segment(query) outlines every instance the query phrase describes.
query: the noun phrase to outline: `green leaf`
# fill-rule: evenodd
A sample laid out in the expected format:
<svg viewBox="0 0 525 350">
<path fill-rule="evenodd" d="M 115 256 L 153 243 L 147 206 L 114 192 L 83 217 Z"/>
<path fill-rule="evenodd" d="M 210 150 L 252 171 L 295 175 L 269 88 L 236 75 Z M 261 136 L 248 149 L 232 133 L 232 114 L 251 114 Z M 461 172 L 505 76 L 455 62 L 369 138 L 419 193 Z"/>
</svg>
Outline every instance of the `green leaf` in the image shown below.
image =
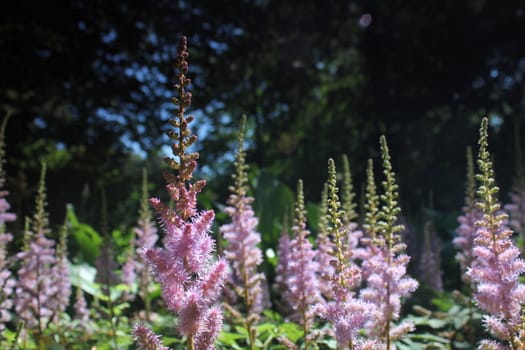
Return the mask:
<svg viewBox="0 0 525 350">
<path fill-rule="evenodd" d="M 73 233 L 72 235 L 74 243 L 74 249 L 79 253 L 81 260 L 82 260 L 94 265 L 95 261 L 99 254 L 99 247 L 102 241 L 101 236 L 90 225 L 79 222 L 72 205 L 68 203 L 67 210 L 67 218 Z"/>
<path fill-rule="evenodd" d="M 271 333 L 275 330 L 276 330 L 276 328 L 275 324 L 271 323 L 262 323 L 264 324 L 260 324 L 257 328 L 257 333 L 260 335 L 262 335 L 266 333 L 266 332 Z"/>
<path fill-rule="evenodd" d="M 439 311 L 446 312 L 454 305 L 454 303 L 450 296 L 444 294 L 437 298 L 432 299 L 432 304 L 436 306 L 437 307 Z"/>
<path fill-rule="evenodd" d="M 304 333 L 302 329 L 297 325 L 293 323 L 284 323 L 279 326 L 279 333 L 286 337 L 291 341 L 295 343 L 296 342 L 302 337 L 304 336 Z"/>
<path fill-rule="evenodd" d="M 74 265 L 74 264 L 70 266 L 71 279 L 71 283 L 75 286 L 79 287 L 87 293 L 91 295 L 99 297 L 101 293 L 98 283 L 94 283 L 97 271 L 94 267 L 87 264 Z"/>
<path fill-rule="evenodd" d="M 244 336 L 237 333 L 227 332 L 220 332 L 218 337 L 218 341 L 223 345 L 230 346 L 238 346 L 237 342 L 236 341 L 240 339 L 245 339 L 245 337 Z"/>
</svg>

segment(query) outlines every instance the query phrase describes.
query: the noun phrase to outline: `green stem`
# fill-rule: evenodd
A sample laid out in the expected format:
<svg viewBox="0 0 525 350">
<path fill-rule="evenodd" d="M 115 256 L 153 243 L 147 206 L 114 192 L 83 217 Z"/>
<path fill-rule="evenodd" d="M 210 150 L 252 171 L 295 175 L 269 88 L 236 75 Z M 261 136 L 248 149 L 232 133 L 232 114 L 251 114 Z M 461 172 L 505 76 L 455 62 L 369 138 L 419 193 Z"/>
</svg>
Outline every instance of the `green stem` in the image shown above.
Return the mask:
<svg viewBox="0 0 525 350">
<path fill-rule="evenodd" d="M 188 342 L 188 350 L 194 350 L 195 346 L 194 348 L 194 337 L 193 335 L 189 335 L 187 340 Z"/>
</svg>

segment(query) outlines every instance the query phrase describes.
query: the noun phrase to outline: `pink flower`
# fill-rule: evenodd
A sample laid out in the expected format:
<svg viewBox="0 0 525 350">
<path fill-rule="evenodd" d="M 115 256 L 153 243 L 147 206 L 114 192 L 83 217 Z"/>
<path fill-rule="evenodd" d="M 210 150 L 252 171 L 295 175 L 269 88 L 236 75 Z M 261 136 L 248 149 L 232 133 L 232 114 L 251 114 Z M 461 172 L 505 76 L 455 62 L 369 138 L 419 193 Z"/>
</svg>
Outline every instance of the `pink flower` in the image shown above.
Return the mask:
<svg viewBox="0 0 525 350">
<path fill-rule="evenodd" d="M 85 327 L 86 325 L 89 321 L 89 310 L 81 288 L 77 286 L 76 291 L 76 293 L 74 307 L 74 319 L 79 321 L 81 326 L 81 327 Z"/>
<path fill-rule="evenodd" d="M 263 287 L 264 275 L 258 272 L 258 266 L 263 262 L 262 253 L 258 246 L 261 240 L 260 233 L 256 231 L 258 220 L 251 206 L 254 198 L 247 195 L 248 190 L 245 157 L 243 146 L 244 139 L 245 119 L 243 119 L 239 136 L 235 165 L 236 171 L 233 176 L 234 185 L 230 187 L 231 193 L 228 200 L 228 207 L 224 210 L 231 218 L 231 222 L 220 227 L 220 231 L 228 243 L 225 249 L 225 256 L 230 263 L 232 270 L 229 280 L 230 294 L 236 293 L 243 301 L 246 311 L 246 318 L 250 328 L 264 308 L 263 299 Z"/>
<path fill-rule="evenodd" d="M 473 254 L 476 258 L 467 272 L 475 287 L 474 298 L 480 309 L 488 313 L 484 318 L 484 324 L 493 336 L 505 344 L 492 341 L 484 341 L 479 348 L 507 348 L 505 345 L 513 349 L 522 348 L 523 324 L 522 306 L 525 302 L 525 286 L 518 280 L 525 271 L 525 261 L 519 258 L 520 252 L 511 238 L 513 232 L 505 226 L 507 215 L 500 212 L 500 205 L 496 198 L 498 189 L 494 184 L 493 168 L 488 149 L 488 119 L 484 118 L 481 125 L 479 142 L 480 146 L 478 161 L 480 173 L 477 177 L 480 182 L 478 193 L 480 200 L 478 206 L 483 212 L 483 218 L 477 223 L 478 227 L 474 241 Z"/>
<path fill-rule="evenodd" d="M 138 323 L 133 326 L 133 330 L 132 330 L 134 338 L 140 349 L 145 350 L 169 350 L 169 348 L 163 345 L 161 341 L 159 336 L 157 335 L 147 327 Z"/>
<path fill-rule="evenodd" d="M 290 274 L 289 269 L 289 264 L 291 259 L 290 240 L 290 236 L 288 231 L 288 227 L 285 219 L 281 233 L 278 243 L 277 251 L 278 261 L 275 271 L 276 275 L 274 283 L 273 288 L 275 292 L 282 296 L 282 291 L 287 289 L 287 282 Z M 290 307 L 286 303 L 279 305 L 280 311 L 286 313 L 290 312 Z"/>
<path fill-rule="evenodd" d="M 394 340 L 400 337 L 413 328 L 409 322 L 394 327 L 393 321 L 399 320 L 402 301 L 418 288 L 418 282 L 407 275 L 407 267 L 410 257 L 403 253 L 407 247 L 401 240 L 400 232 L 404 229 L 403 225 L 398 225 L 400 209 L 397 203 L 398 189 L 391 163 L 386 138 L 382 135 L 380 140 L 384 179 L 383 184 L 383 193 L 380 197 L 382 202 L 381 208 L 377 211 L 377 196 L 373 184 L 373 177 L 372 168 L 369 163 L 369 183 L 367 197 L 368 198 L 367 229 L 372 234 L 363 241 L 367 246 L 363 258 L 362 268 L 366 283 L 366 288 L 361 291 L 360 297 L 372 306 L 372 315 L 365 325 L 368 336 L 386 344 L 387 350 L 391 347 Z"/>
<path fill-rule="evenodd" d="M 333 273 L 329 278 L 329 285 L 331 289 L 331 301 L 317 303 L 317 313 L 334 325 L 337 342 L 339 347 L 353 349 L 359 344 L 358 333 L 370 315 L 370 305 L 357 298 L 355 290 L 361 282 L 361 271 L 352 258 L 354 246 L 348 244 L 348 232 L 350 226 L 339 219 L 345 216 L 345 212 L 339 210 L 341 205 L 337 193 L 335 163 L 329 158 L 329 177 L 327 185 L 327 206 L 326 210 L 325 229 L 327 237 L 332 238 L 331 247 L 327 243 L 325 257 L 332 257 L 326 263 L 333 267 Z"/>
<path fill-rule="evenodd" d="M 2 122 L 0 133 L 0 333 L 5 327 L 5 323 L 11 320 L 10 311 L 13 305 L 13 301 L 12 299 L 15 282 L 8 267 L 7 250 L 7 244 L 13 239 L 12 235 L 5 230 L 5 224 L 16 220 L 16 215 L 9 212 L 10 206 L 6 198 L 9 193 L 3 189 L 5 181 L 5 175 L 3 167 L 5 152 L 4 136 L 6 124 L 9 117 L 8 115 Z"/>
<path fill-rule="evenodd" d="M 177 171 L 177 175 L 165 173 L 167 182 L 166 189 L 174 204 L 174 208 L 170 209 L 156 198 L 150 199 L 150 204 L 159 216 L 165 233 L 162 248 L 144 246 L 140 253 L 149 266 L 156 280 L 161 286 L 163 299 L 167 308 L 178 315 L 177 329 L 179 334 L 186 337 L 189 348 L 198 350 L 213 348 L 213 344 L 222 325 L 222 311 L 217 305 L 227 273 L 227 263 L 223 258 L 214 262 L 213 255 L 215 244 L 209 233 L 214 217 L 214 211 L 197 211 L 197 195 L 205 185 L 205 180 L 190 182 L 197 164 L 198 153 L 187 153 L 185 149 L 195 142 L 196 138 L 187 127 L 194 117 L 184 115 L 185 109 L 191 102 L 191 95 L 183 89 L 191 82 L 185 75 L 188 71 L 186 37 L 180 40 L 176 61 L 179 71 L 177 89 L 179 96 L 172 99 L 179 108 L 175 119 L 170 120 L 170 124 L 176 128 L 166 134 L 176 142 L 171 147 L 176 158 L 164 158 L 169 166 Z M 136 326 L 134 332 L 137 343 L 142 350 L 164 349 L 157 336 L 143 326 Z"/>
<path fill-rule="evenodd" d="M 287 287 L 282 293 L 285 300 L 292 310 L 290 318 L 303 326 L 305 333 L 305 341 L 307 345 L 310 340 L 308 332 L 312 328 L 315 315 L 315 306 L 323 301 L 320 291 L 320 283 L 318 273 L 319 267 L 318 263 L 315 259 L 316 254 L 313 249 L 312 245 L 308 239 L 309 232 L 306 228 L 306 212 L 304 206 L 303 187 L 302 180 L 299 180 L 298 185 L 297 192 L 296 213 L 292 230 L 292 238 L 289 243 L 289 258 L 286 273 L 286 279 L 285 283 Z"/>
<path fill-rule="evenodd" d="M 18 316 L 24 321 L 27 328 L 38 328 L 38 331 L 42 332 L 56 315 L 57 308 L 60 306 L 56 297 L 59 293 L 59 287 L 57 283 L 57 275 L 54 242 L 46 238 L 42 232 L 36 232 L 34 233 L 29 231 L 25 233 L 31 236 L 25 251 L 19 252 L 16 256 L 20 264 L 20 268 L 17 273 L 18 279 L 15 295 L 15 310 Z"/>
<path fill-rule="evenodd" d="M 463 282 L 470 283 L 469 276 L 465 273 L 472 263 L 474 259 L 473 253 L 474 241 L 477 229 L 476 224 L 482 217 L 482 213 L 480 209 L 476 207 L 476 201 L 474 165 L 471 147 L 467 147 L 467 176 L 465 196 L 465 203 L 463 207 L 463 214 L 457 218 L 460 225 L 456 230 L 457 236 L 454 238 L 453 243 L 459 251 L 456 256 L 456 259 L 460 264 L 462 275 Z"/>
<path fill-rule="evenodd" d="M 20 265 L 15 293 L 15 310 L 18 317 L 24 321 L 26 328 L 35 328 L 37 333 L 42 333 L 52 321 L 56 321 L 67 305 L 62 304 L 66 302 L 64 296 L 67 292 L 63 290 L 69 279 L 67 265 L 64 260 L 60 264 L 57 260 L 54 242 L 45 236 L 49 231 L 47 215 L 45 208 L 46 199 L 45 188 L 45 178 L 46 168 L 44 163 L 42 170 L 36 203 L 37 203 L 31 230 L 29 219 L 26 221 L 24 250 L 16 255 Z M 63 254 L 60 259 L 65 259 Z"/>
</svg>

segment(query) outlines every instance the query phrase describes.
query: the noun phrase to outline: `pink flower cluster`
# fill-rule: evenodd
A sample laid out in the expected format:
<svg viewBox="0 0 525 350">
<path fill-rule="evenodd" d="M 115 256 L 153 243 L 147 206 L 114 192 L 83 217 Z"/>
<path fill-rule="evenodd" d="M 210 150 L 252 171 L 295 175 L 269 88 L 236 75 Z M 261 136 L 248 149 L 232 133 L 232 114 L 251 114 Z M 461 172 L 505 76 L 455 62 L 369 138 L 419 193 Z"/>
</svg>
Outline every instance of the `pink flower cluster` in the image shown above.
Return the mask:
<svg viewBox="0 0 525 350">
<path fill-rule="evenodd" d="M 167 308 L 178 315 L 177 333 L 186 337 L 189 349 L 201 350 L 213 348 L 214 342 L 222 326 L 222 311 L 218 304 L 224 281 L 227 276 L 227 264 L 225 259 L 214 260 L 213 254 L 215 247 L 214 241 L 209 233 L 214 217 L 213 210 L 197 211 L 197 195 L 205 186 L 205 180 L 191 182 L 192 176 L 197 165 L 198 153 L 186 153 L 186 148 L 197 140 L 188 128 L 188 124 L 192 121 L 194 117 L 184 115 L 185 110 L 191 103 L 191 95 L 183 89 L 191 82 L 185 75 L 188 71 L 187 39 L 183 37 L 180 42 L 176 61 L 179 71 L 177 88 L 179 96 L 172 99 L 179 107 L 176 118 L 169 121 L 177 129 L 168 131 L 168 136 L 176 141 L 172 146 L 173 152 L 177 158 L 165 158 L 168 165 L 177 171 L 177 175 L 166 173 L 167 191 L 174 204 L 173 209 L 165 205 L 157 198 L 150 199 L 150 204 L 159 216 L 165 232 L 162 248 L 147 247 L 142 250 L 142 255 L 162 288 L 162 297 Z M 156 336 L 139 324 L 134 329 L 134 336 L 141 349 L 157 349 Z"/>
<path fill-rule="evenodd" d="M 400 241 L 399 232 L 404 228 L 398 224 L 397 187 L 391 167 L 386 140 L 382 138 L 381 143 L 385 174 L 383 202 L 379 208 L 379 197 L 375 192 L 372 163 L 369 163 L 368 209 L 366 231 L 368 236 L 363 238 L 343 209 L 352 210 L 349 204 L 342 206 L 337 195 L 336 172 L 333 160 L 329 159 L 329 179 L 322 196 L 320 231 L 315 251 L 307 238 L 308 232 L 305 228 L 304 212 L 299 210 L 293 230 L 292 239 L 285 233 L 279 243 L 279 263 L 277 267 L 277 280 L 287 303 L 293 311 L 292 316 L 298 323 L 305 324 L 298 316 L 310 315 L 307 305 L 317 301 L 315 313 L 333 324 L 338 347 L 352 349 L 393 349 L 395 340 L 414 329 L 414 325 L 409 322 L 393 323 L 400 318 L 402 301 L 418 288 L 418 282 L 407 275 L 408 255 L 403 253 L 407 246 Z M 355 232 L 356 242 L 348 238 Z M 309 339 L 305 327 L 306 347 Z M 305 200 L 299 195 L 298 204 Z M 302 194 L 302 185 L 297 191 Z M 313 315 L 308 319 L 313 320 Z"/>
<path fill-rule="evenodd" d="M 221 293 L 222 287 L 227 271 L 227 262 L 222 259 L 212 263 L 212 254 L 214 247 L 214 242 L 208 233 L 214 218 L 214 211 L 197 212 L 195 208 L 197 194 L 204 185 L 202 181 L 188 187 L 183 183 L 168 184 L 167 188 L 172 200 L 176 203 L 176 210 L 170 210 L 156 198 L 150 200 L 151 205 L 160 216 L 165 230 L 165 237 L 163 241 L 164 248 L 151 248 L 143 250 L 143 256 L 150 266 L 157 281 L 161 284 L 163 299 L 168 310 L 177 313 L 179 317 L 178 330 L 180 334 L 192 339 L 195 343 L 197 349 L 209 349 L 222 326 L 222 312 L 219 307 L 215 305 Z"/>
<path fill-rule="evenodd" d="M 235 164 L 236 172 L 233 177 L 235 184 L 230 187 L 231 193 L 228 200 L 228 205 L 223 211 L 231 217 L 231 223 L 225 224 L 220 227 L 220 232 L 228 243 L 224 251 L 224 256 L 229 261 L 232 271 L 229 278 L 228 286 L 232 294 L 242 298 L 248 325 L 254 323 L 264 309 L 264 295 L 263 288 L 264 274 L 258 272 L 258 267 L 263 261 L 262 253 L 258 246 L 261 240 L 261 235 L 256 230 L 258 222 L 251 204 L 255 198 L 247 195 L 248 190 L 245 157 L 243 146 L 245 123 L 244 118 L 239 135 L 239 141 Z"/>
<path fill-rule="evenodd" d="M 7 200 L 8 192 L 4 190 L 5 176 L 2 166 L 4 159 L 4 154 L 3 133 L 7 119 L 4 119 L 2 126 L 2 139 L 0 143 L 0 333 L 4 328 L 5 323 L 10 320 L 10 315 L 9 311 L 13 305 L 12 295 L 15 284 L 15 282 L 9 269 L 9 263 L 7 257 L 7 245 L 13 238 L 11 234 L 6 232 L 5 225 L 8 222 L 12 222 L 16 220 L 16 215 L 10 212 L 10 205 Z"/>
<path fill-rule="evenodd" d="M 320 283 L 318 273 L 319 265 L 315 258 L 316 254 L 312 245 L 308 239 L 310 232 L 306 228 L 306 212 L 304 208 L 303 185 L 301 180 L 299 180 L 297 193 L 296 212 L 294 223 L 292 227 L 292 237 L 288 245 L 289 251 L 289 255 L 286 259 L 288 263 L 285 274 L 287 277 L 286 283 L 288 287 L 283 293 L 284 298 L 287 303 L 292 309 L 291 319 L 303 326 L 305 330 L 311 329 L 315 315 L 314 306 L 323 301 L 320 291 Z"/>
<path fill-rule="evenodd" d="M 16 255 L 20 265 L 14 300 L 16 313 L 20 319 L 24 321 L 27 328 L 35 328 L 37 332 L 43 332 L 51 322 L 56 322 L 66 307 L 65 300 L 69 301 L 70 286 L 67 260 L 64 251 L 61 257 L 57 260 L 54 241 L 46 237 L 49 231 L 47 215 L 45 208 L 46 199 L 45 190 L 45 165 L 43 165 L 40 182 L 35 215 L 30 226 L 29 219 L 26 223 L 25 236 L 25 249 Z"/>
<path fill-rule="evenodd" d="M 122 268 L 122 281 L 131 287 L 138 279 L 138 292 L 145 304 L 146 318 L 149 318 L 150 306 L 149 295 L 151 278 L 148 267 L 140 254 L 141 250 L 153 248 L 157 242 L 158 238 L 157 229 L 153 221 L 149 206 L 147 184 L 147 174 L 146 169 L 143 169 L 142 199 L 137 226 L 133 230 L 134 236 L 131 241 L 131 250 L 125 263 Z"/>
<path fill-rule="evenodd" d="M 14 280 L 10 271 L 8 268 L 8 263 L 6 255 L 6 246 L 8 242 L 12 240 L 12 236 L 7 233 L 0 233 L 0 332 L 4 329 L 6 323 L 11 319 L 9 311 L 13 305 L 12 296 L 13 291 L 15 284 L 15 280 Z M 1 225 L 3 226 L 3 222 Z"/>
<path fill-rule="evenodd" d="M 525 261 L 519 257 L 521 253 L 511 238 L 513 232 L 506 227 L 505 222 L 507 218 L 506 214 L 502 214 L 496 196 L 498 189 L 494 184 L 493 166 L 488 149 L 488 120 L 484 117 L 480 131 L 480 147 L 478 159 L 480 173 L 477 177 L 480 182 L 478 193 L 480 200 L 477 205 L 483 211 L 483 217 L 477 224 L 477 229 L 474 241 L 473 255 L 476 257 L 467 273 L 475 286 L 474 298 L 479 308 L 487 313 L 484 317 L 484 325 L 497 340 L 485 340 L 480 343 L 480 349 L 525 349 L 525 328 L 523 324 L 523 306 L 525 302 L 525 285 L 520 282 L 519 278 L 525 271 Z"/>
</svg>

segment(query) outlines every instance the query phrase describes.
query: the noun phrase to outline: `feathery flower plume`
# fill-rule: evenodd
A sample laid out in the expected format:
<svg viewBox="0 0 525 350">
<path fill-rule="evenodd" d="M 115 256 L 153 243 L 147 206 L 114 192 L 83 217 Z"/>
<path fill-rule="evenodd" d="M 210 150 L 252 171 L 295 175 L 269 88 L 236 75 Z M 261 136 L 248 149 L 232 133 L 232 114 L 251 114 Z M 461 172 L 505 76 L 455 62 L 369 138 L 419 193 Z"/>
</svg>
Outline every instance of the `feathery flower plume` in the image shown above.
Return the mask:
<svg viewBox="0 0 525 350">
<path fill-rule="evenodd" d="M 95 262 L 96 268 L 96 276 L 95 281 L 100 284 L 102 292 L 105 297 L 105 307 L 100 310 L 110 325 L 112 342 L 115 348 L 118 348 L 117 327 L 118 322 L 118 317 L 116 317 L 114 306 L 114 299 L 111 292 L 113 287 L 119 283 L 119 278 L 116 273 L 118 265 L 114 258 L 111 236 L 109 229 L 107 213 L 107 205 L 106 194 L 103 186 L 100 186 L 101 196 L 101 220 L 102 246 Z"/>
<path fill-rule="evenodd" d="M 71 293 L 71 284 L 69 266 L 67 246 L 67 218 L 60 229 L 59 236 L 59 240 L 56 251 L 56 261 L 55 272 L 58 280 L 56 281 L 58 290 L 57 299 L 57 311 L 56 317 L 58 318 L 66 309 L 69 304 Z"/>
<path fill-rule="evenodd" d="M 108 298 L 108 302 L 112 302 L 109 297 L 111 287 L 119 283 L 120 280 L 116 273 L 118 265 L 114 258 L 113 253 L 110 229 L 109 228 L 107 214 L 107 206 L 106 193 L 104 187 L 100 186 L 101 200 L 101 212 L 100 210 L 101 219 L 100 223 L 103 242 L 98 256 L 95 263 L 97 269 L 96 282 L 101 284 L 105 294 Z"/>
<path fill-rule="evenodd" d="M 261 240 L 261 236 L 256 230 L 258 222 L 251 205 L 254 198 L 247 195 L 248 189 L 247 180 L 247 166 L 245 162 L 244 140 L 246 117 L 242 118 L 239 134 L 235 165 L 236 170 L 232 177 L 235 185 L 230 186 L 230 194 L 225 211 L 231 218 L 232 222 L 220 227 L 220 231 L 228 244 L 224 252 L 225 258 L 229 260 L 232 271 L 227 285 L 243 300 L 245 317 L 243 321 L 249 336 L 249 345 L 251 349 L 255 348 L 255 330 L 254 326 L 258 321 L 264 307 L 263 300 L 262 282 L 264 278 L 263 274 L 256 271 L 263 260 L 261 251 L 257 246 Z"/>
<path fill-rule="evenodd" d="M 15 285 L 15 281 L 8 267 L 7 254 L 7 245 L 12 239 L 12 235 L 6 231 L 5 224 L 7 222 L 11 222 L 16 220 L 16 215 L 9 212 L 10 205 L 6 199 L 8 192 L 4 190 L 5 178 L 5 172 L 3 168 L 3 165 L 5 161 L 5 145 L 4 138 L 6 125 L 9 115 L 7 115 L 2 122 L 0 130 L 0 333 L 5 327 L 5 323 L 11 319 L 10 310 L 13 305 L 12 297 L 12 293 Z"/>
<path fill-rule="evenodd" d="M 370 227 L 368 231 L 377 232 L 376 238 L 369 243 L 374 246 L 370 248 L 373 253 L 363 263 L 363 269 L 367 272 L 366 281 L 367 287 L 361 291 L 361 297 L 366 301 L 374 305 L 372 316 L 367 324 L 367 333 L 373 339 L 383 342 L 387 350 L 393 349 L 393 341 L 397 339 L 414 328 L 413 324 L 405 322 L 393 327 L 392 322 L 400 318 L 401 299 L 409 296 L 418 286 L 417 281 L 408 276 L 406 272 L 410 257 L 402 253 L 406 249 L 406 245 L 402 243 L 399 233 L 405 228 L 398 224 L 400 209 L 398 205 L 398 186 L 395 181 L 395 175 L 392 169 L 386 138 L 381 136 L 380 141 L 383 164 L 383 171 L 385 179 L 382 183 L 384 192 L 380 197 L 382 204 L 377 214 L 377 228 Z"/>
<path fill-rule="evenodd" d="M 377 237 L 379 226 L 378 224 L 379 220 L 380 199 L 377 190 L 374 174 L 373 160 L 368 158 L 367 168 L 366 172 L 367 176 L 366 195 L 365 193 L 366 200 L 364 207 L 366 211 L 364 217 L 363 227 L 365 236 L 361 238 L 361 243 L 364 247 L 356 250 L 356 254 L 361 261 L 366 262 L 371 257 L 379 253 L 379 249 Z M 361 270 L 362 279 L 366 280 L 370 274 L 374 272 L 373 270 L 369 271 L 371 266 L 366 263 L 362 263 Z"/>
<path fill-rule="evenodd" d="M 325 282 L 329 282 L 335 272 L 333 264 L 331 263 L 334 259 L 333 255 L 334 253 L 334 245 L 331 239 L 329 231 L 329 222 L 327 214 L 328 212 L 328 183 L 325 183 L 321 195 L 321 199 L 319 215 L 318 235 L 316 241 L 316 259 L 319 265 L 319 271 L 318 273 L 321 279 L 320 289 L 321 293 L 325 300 L 329 301 L 334 299 L 334 292 L 330 283 L 323 283 Z"/>
<path fill-rule="evenodd" d="M 467 175 L 465 195 L 465 202 L 462 210 L 463 214 L 457 218 L 460 225 L 457 229 L 457 237 L 454 238 L 453 243 L 459 251 L 456 256 L 456 259 L 460 264 L 462 274 L 462 278 L 465 283 L 470 284 L 469 275 L 465 273 L 472 263 L 474 259 L 473 253 L 474 239 L 476 235 L 476 224 L 482 217 L 482 212 L 476 205 L 476 187 L 474 169 L 474 164 L 471 147 L 469 146 L 466 153 L 467 165 Z"/>
<path fill-rule="evenodd" d="M 166 133 L 174 142 L 172 148 L 175 158 L 165 157 L 166 163 L 173 169 L 177 171 L 176 175 L 166 172 L 167 190 L 174 203 L 173 209 L 161 203 L 158 198 L 150 198 L 150 203 L 160 218 L 165 234 L 162 248 L 145 248 L 142 253 L 154 276 L 161 286 L 163 299 L 167 308 L 178 315 L 177 332 L 186 339 L 189 350 L 213 349 L 213 344 L 222 326 L 222 311 L 216 304 L 222 292 L 222 286 L 227 274 L 227 262 L 223 259 L 213 262 L 214 241 L 208 233 L 214 218 L 214 212 L 210 210 L 201 212 L 197 210 L 197 195 L 205 186 L 205 180 L 190 182 L 197 164 L 198 153 L 187 153 L 187 148 L 196 141 L 196 136 L 191 134 L 188 124 L 193 120 L 193 116 L 185 117 L 185 109 L 191 105 L 191 93 L 185 91 L 185 87 L 189 85 L 190 79 L 186 77 L 188 70 L 188 54 L 186 37 L 182 37 L 178 49 L 176 64 L 178 71 L 178 81 L 175 87 L 179 95 L 171 100 L 178 106 L 175 118 L 168 121 L 175 128 Z M 144 331 L 144 326 L 138 326 L 133 329 L 136 340 L 141 349 L 151 349 L 150 342 L 159 347 L 152 339 L 153 334 Z"/>
<path fill-rule="evenodd" d="M 141 206 L 139 212 L 139 219 L 137 225 L 133 230 L 134 236 L 131 241 L 131 252 L 126 262 L 123 267 L 123 282 L 129 285 L 133 284 L 138 276 L 138 292 L 145 305 L 146 319 L 149 320 L 149 316 L 151 309 L 151 301 L 149 297 L 151 280 L 151 276 L 148 268 L 140 252 L 144 249 L 149 249 L 154 247 L 158 239 L 157 229 L 152 220 L 152 215 L 149 207 L 148 182 L 147 171 L 143 168 L 142 187 L 142 195 Z"/>
<path fill-rule="evenodd" d="M 364 206 L 366 211 L 365 218 L 363 226 L 366 234 L 366 237 L 372 240 L 375 240 L 378 232 L 379 213 L 380 203 L 379 195 L 377 193 L 377 188 L 375 183 L 373 163 L 373 159 L 368 159 L 367 168 L 367 175 L 366 198 L 366 202 Z"/>
<path fill-rule="evenodd" d="M 278 261 L 275 271 L 276 275 L 273 287 L 274 291 L 279 295 L 282 296 L 282 291 L 287 290 L 287 282 L 289 278 L 289 265 L 291 258 L 290 239 L 288 218 L 288 210 L 285 211 L 280 237 L 278 241 L 277 251 Z M 289 313 L 289 305 L 280 303 L 279 307 L 280 311 L 287 314 Z"/>
<path fill-rule="evenodd" d="M 511 239 L 512 231 L 506 228 L 505 221 L 508 216 L 500 211 L 500 205 L 497 199 L 498 188 L 495 184 L 493 166 L 488 149 L 488 118 L 483 118 L 480 130 L 478 165 L 480 172 L 476 177 L 480 183 L 477 194 L 480 200 L 477 205 L 483 214 L 482 219 L 477 223 L 478 227 L 474 243 L 473 254 L 476 258 L 467 272 L 475 287 L 474 297 L 479 308 L 487 313 L 483 320 L 485 328 L 499 341 L 485 340 L 479 344 L 479 349 L 525 349 L 525 326 L 523 308 L 525 301 L 525 285 L 519 282 L 519 278 L 525 271 L 525 261 L 519 258 L 519 250 Z"/>
<path fill-rule="evenodd" d="M 434 224 L 431 220 L 425 222 L 423 230 L 423 244 L 418 267 L 421 284 L 439 292 L 443 292 L 443 282 L 442 277 L 443 273 L 440 266 L 441 261 L 440 258 L 440 254 L 441 246 L 439 238 L 437 236 Z"/>
<path fill-rule="evenodd" d="M 59 295 L 59 281 L 61 277 L 58 273 L 56 267 L 57 262 L 54 247 L 55 243 L 46 237 L 49 231 L 48 215 L 45 208 L 46 204 L 45 179 L 46 167 L 43 163 L 36 201 L 36 209 L 32 220 L 26 219 L 24 238 L 24 250 L 16 255 L 20 265 L 15 295 L 15 311 L 19 318 L 23 320 L 27 329 L 33 329 L 39 337 L 54 319 L 60 307 L 57 296 Z"/>
<path fill-rule="evenodd" d="M 308 239 L 310 231 L 306 229 L 306 212 L 304 202 L 303 183 L 300 179 L 297 186 L 297 198 L 295 211 L 294 224 L 292 227 L 292 238 L 289 244 L 290 254 L 288 264 L 288 277 L 286 283 L 288 287 L 283 293 L 285 301 L 290 305 L 293 311 L 291 318 L 303 326 L 305 338 L 305 349 L 307 349 L 311 340 L 311 334 L 309 334 L 313 324 L 315 316 L 314 305 L 323 302 L 319 289 L 320 283 L 317 273 L 318 269 L 318 263 L 315 259 L 315 253 L 312 245 Z"/>
<path fill-rule="evenodd" d="M 79 325 L 84 328 L 89 322 L 89 310 L 81 288 L 76 286 L 75 302 L 73 307 L 74 309 L 74 319 L 79 321 Z"/>
<path fill-rule="evenodd" d="M 338 191 L 335 165 L 333 159 L 328 160 L 328 170 L 329 176 L 328 180 L 327 221 L 327 230 L 333 241 L 332 261 L 330 263 L 334 268 L 334 273 L 329 281 L 333 291 L 334 300 L 328 303 L 318 305 L 318 313 L 334 325 L 336 337 L 339 347 L 351 349 L 362 349 L 362 340 L 357 338 L 358 332 L 367 320 L 369 305 L 356 298 L 354 290 L 361 282 L 361 275 L 359 267 L 352 262 L 352 251 L 348 245 L 348 226 L 344 225 L 342 219 L 346 214 L 341 209 L 341 203 L 337 195 Z"/>
<path fill-rule="evenodd" d="M 347 240 L 350 250 L 355 250 L 358 246 L 363 233 L 358 227 L 356 220 L 358 217 L 356 210 L 355 195 L 351 175 L 350 164 L 347 155 L 343 155 L 343 175 L 342 194 L 341 198 L 342 202 L 342 209 L 344 214 L 342 217 L 342 221 L 348 236 Z"/>
<path fill-rule="evenodd" d="M 152 330 L 145 326 L 139 323 L 136 323 L 133 328 L 133 332 L 134 338 L 136 342 L 141 350 L 169 350 L 169 348 L 163 345 L 162 341 L 161 341 L 159 336 L 155 334 Z"/>
</svg>

